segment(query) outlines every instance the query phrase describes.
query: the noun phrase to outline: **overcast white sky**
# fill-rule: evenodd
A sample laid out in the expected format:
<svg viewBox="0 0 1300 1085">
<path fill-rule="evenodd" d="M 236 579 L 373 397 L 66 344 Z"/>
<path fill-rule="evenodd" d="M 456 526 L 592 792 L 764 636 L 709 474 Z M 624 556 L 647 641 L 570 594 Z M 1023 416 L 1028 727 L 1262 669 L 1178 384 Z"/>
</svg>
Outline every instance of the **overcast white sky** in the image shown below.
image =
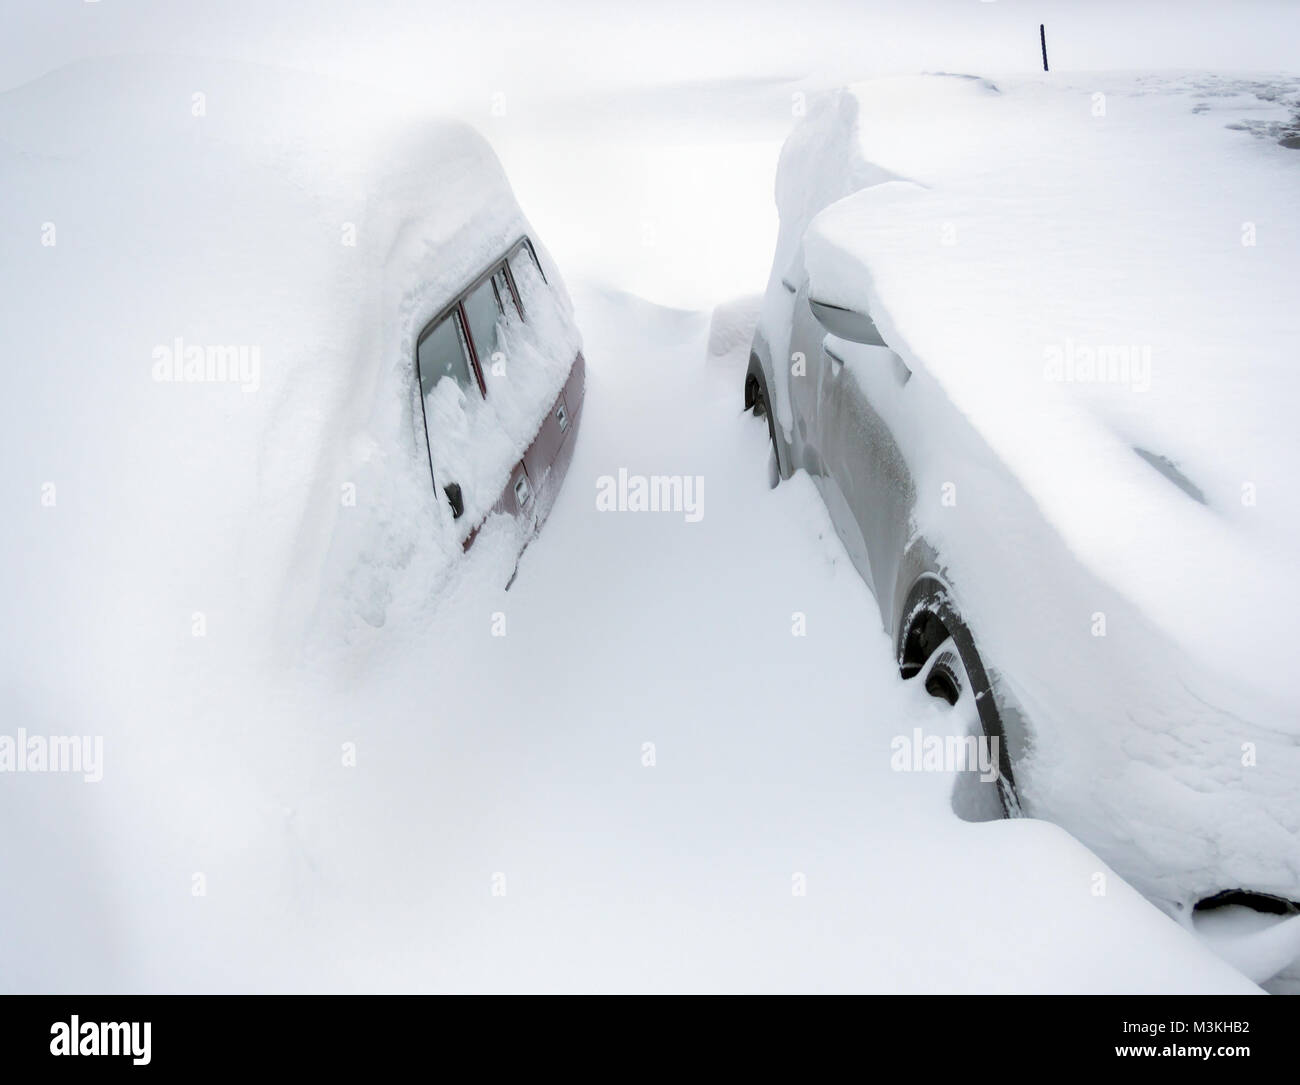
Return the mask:
<svg viewBox="0 0 1300 1085">
<path fill-rule="evenodd" d="M 465 101 L 524 80 L 561 92 L 589 87 L 744 77 L 758 72 L 799 77 L 815 72 L 862 76 L 881 71 L 948 70 L 998 74 L 1039 68 L 1037 24 L 1046 22 L 1053 69 L 1212 68 L 1238 70 L 1294 70 L 1300 33 L 1300 4 L 1292 0 L 865 0 L 585 0 L 446 2 L 439 0 L 222 0 L 0 0 L 4 32 L 0 39 L 0 89 L 18 85 L 79 57 L 108 53 L 161 52 L 236 57 L 330 72 L 442 99 L 429 104 L 455 110 Z"/>
</svg>

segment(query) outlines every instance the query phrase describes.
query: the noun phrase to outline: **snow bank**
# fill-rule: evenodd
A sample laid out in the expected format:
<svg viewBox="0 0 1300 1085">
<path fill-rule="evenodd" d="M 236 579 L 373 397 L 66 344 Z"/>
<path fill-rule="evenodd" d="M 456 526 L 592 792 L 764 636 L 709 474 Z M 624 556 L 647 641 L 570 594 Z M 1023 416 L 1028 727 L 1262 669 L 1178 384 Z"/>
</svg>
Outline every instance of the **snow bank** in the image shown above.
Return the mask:
<svg viewBox="0 0 1300 1085">
<path fill-rule="evenodd" d="M 762 307 L 762 295 L 747 295 L 718 305 L 713 309 L 710 320 L 706 353 L 710 360 L 721 361 L 739 361 L 743 364 L 746 360 Z"/>
<path fill-rule="evenodd" d="M 31 946 L 5 945 L 10 984 L 23 989 L 122 989 L 157 947 L 156 988 L 175 988 L 185 959 L 216 984 L 238 942 L 253 969 L 326 889 L 301 866 L 311 825 L 293 810 L 318 789 L 321 757 L 338 773 L 341 749 L 313 695 L 325 676 L 347 687 L 374 665 L 377 647 L 419 642 L 437 608 L 467 580 L 500 587 L 514 565 L 519 543 L 502 517 L 486 526 L 468 560 L 462 560 L 462 525 L 434 495 L 414 361 L 418 331 L 471 279 L 528 229 L 492 150 L 471 128 L 428 119 L 402 103 L 336 82 L 235 63 L 129 58 L 79 63 L 0 97 L 0 228 L 10 241 L 0 262 L 0 338 L 9 385 L 0 416 L 6 464 L 0 487 L 8 511 L 0 548 L 0 588 L 8 613 L 0 694 L 7 735 L 92 735 L 103 744 L 103 781 L 7 774 L 0 801 L 5 821 L 26 826 L 0 843 L 0 867 L 17 873 L 0 896 L 0 927 Z M 568 300 L 544 249 L 548 308 L 537 296 L 540 280 L 520 283 L 533 325 L 504 330 L 505 367 L 491 409 L 504 439 L 474 466 L 487 476 L 519 458 L 563 380 L 555 356 L 577 349 Z M 365 719 L 344 724 L 352 744 L 372 733 Z M 52 924 L 71 934 L 50 952 Z"/>
</svg>

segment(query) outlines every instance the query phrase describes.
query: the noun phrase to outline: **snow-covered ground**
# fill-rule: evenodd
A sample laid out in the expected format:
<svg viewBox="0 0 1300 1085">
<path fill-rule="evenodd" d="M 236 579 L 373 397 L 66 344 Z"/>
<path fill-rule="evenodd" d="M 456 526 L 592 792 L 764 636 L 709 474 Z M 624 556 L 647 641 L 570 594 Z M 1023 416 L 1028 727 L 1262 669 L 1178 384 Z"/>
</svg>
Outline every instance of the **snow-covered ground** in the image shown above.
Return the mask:
<svg viewBox="0 0 1300 1085">
<path fill-rule="evenodd" d="M 577 299 L 592 364 L 587 417 L 567 485 L 508 593 L 499 587 L 510 556 L 487 535 L 473 550 L 454 593 L 437 611 L 400 624 L 373 657 L 322 659 L 263 687 L 228 689 L 198 655 L 170 677 L 184 700 L 142 682 L 140 730 L 168 732 L 164 755 L 114 761 L 101 784 L 48 792 L 49 779 L 5 795 L 26 831 L 6 837 L 6 869 L 22 873 L 2 894 L 6 987 L 16 989 L 872 990 L 876 991 L 1249 990 L 1251 986 L 1113 875 L 1090 853 L 1060 830 L 1039 821 L 966 823 L 950 812 L 951 775 L 892 771 L 891 742 L 918 727 L 943 734 L 944 708 L 898 678 L 869 594 L 847 560 L 808 479 L 768 490 L 765 429 L 737 411 L 735 364 L 706 365 L 707 315 L 664 309 L 612 290 L 588 288 Z M 619 470 L 704 476 L 704 517 L 595 510 L 595 479 Z M 806 637 L 792 635 L 794 614 L 806 616 Z M 192 895 L 192 874 L 203 874 L 205 896 Z"/>
<path fill-rule="evenodd" d="M 0 530 L 6 621 L 0 640 L 0 730 L 103 736 L 103 781 L 17 773 L 0 782 L 0 990 L 497 990 L 1258 991 L 1063 831 L 1040 820 L 966 822 L 954 814 L 951 773 L 894 771 L 895 741 L 951 728 L 945 707 L 899 679 L 877 612 L 805 475 L 769 490 L 765 428 L 739 412 L 742 363 L 778 233 L 772 186 L 781 142 L 817 90 L 879 71 L 1015 71 L 1037 66 L 1037 22 L 1045 17 L 1058 69 L 1293 65 L 1295 4 L 1020 4 L 664 3 L 641 19 L 593 0 L 555 11 L 510 0 L 486 12 L 399 0 L 368 5 L 237 2 L 203 11 L 170 4 L 12 5 L 0 45 L 0 91 L 85 55 L 150 52 L 241 57 L 380 83 L 414 107 L 459 115 L 482 130 L 573 291 L 588 364 L 588 398 L 569 479 L 508 592 L 513 540 L 490 526 L 447 581 L 436 553 L 379 554 L 402 573 L 381 627 L 339 630 L 340 592 L 307 637 L 326 537 L 310 530 L 321 493 L 336 509 L 334 462 L 363 460 L 392 485 L 394 536 L 422 522 L 405 449 L 335 443 L 341 417 L 354 436 L 368 382 L 337 362 L 358 345 L 319 333 L 320 378 L 254 400 L 224 388 L 215 414 L 188 400 L 125 415 L 138 391 L 103 350 L 143 351 L 177 330 L 164 316 L 173 293 L 219 279 L 240 304 L 199 314 L 202 328 L 236 315 L 245 341 L 299 348 L 286 315 L 342 317 L 374 277 L 356 268 L 330 280 L 339 251 L 311 240 L 355 179 L 303 161 L 280 188 L 256 187 L 259 215 L 203 200 L 204 175 L 66 173 L 58 186 L 5 193 L 13 224 L 0 281 L 38 305 L 0 309 L 9 391 L 0 410 L 5 521 Z M 701 515 L 598 511 L 600 480 L 620 473 L 703 479 Z M 84 138 L 112 147 L 119 137 L 105 86 L 69 96 L 78 131 L 26 119 L 52 144 L 51 169 Z M 185 75 L 178 128 L 197 145 L 221 126 L 222 96 Z M 27 264 L 48 215 L 58 220 L 60 253 L 81 250 L 92 275 L 60 290 L 56 267 Z M 430 292 L 428 283 L 387 283 L 374 314 Z M 391 224 L 403 201 L 386 194 L 354 208 Z M 139 313 L 108 305 L 123 282 L 145 284 Z M 294 166 L 294 148 L 264 140 L 269 164 Z M 208 127 L 190 116 L 190 94 L 208 92 Z M 249 268 L 296 286 L 259 293 Z M 33 161 L 0 139 L 0 168 Z M 300 245 L 268 251 L 265 238 L 297 231 Z M 49 479 L 59 479 L 57 512 L 40 504 Z M 312 541 L 306 551 L 281 545 L 291 529 Z M 207 612 L 208 636 L 192 636 L 195 609 Z M 183 239 L 167 225 L 189 202 Z M 270 439 L 246 424 L 264 411 Z"/>
<path fill-rule="evenodd" d="M 948 727 L 945 708 L 899 678 L 871 596 L 849 563 L 807 478 L 768 489 L 766 429 L 739 411 L 744 352 L 776 232 L 770 192 L 778 147 L 790 121 L 791 88 L 777 80 L 639 94 L 640 109 L 663 122 L 633 131 L 619 123 L 627 98 L 589 102 L 589 114 L 558 110 L 549 125 L 491 132 L 522 202 L 573 287 L 589 370 L 586 412 L 568 479 L 543 533 L 527 548 L 510 591 L 511 539 L 489 526 L 440 596 L 401 600 L 379 633 L 361 642 L 312 642 L 296 663 L 271 669 L 187 635 L 156 658 L 123 655 L 151 614 L 131 609 L 142 585 L 104 562 L 77 579 L 89 594 L 28 611 L 9 631 L 3 682 L 7 721 L 107 737 L 103 782 L 12 775 L 0 793 L 6 823 L 0 915 L 3 987 L 14 990 L 575 990 L 1246 991 L 1255 989 L 1057 828 L 1037 821 L 967 823 L 952 813 L 950 773 L 893 771 L 895 740 Z M 701 515 L 598 511 L 599 480 L 623 471 L 703 480 Z M 140 432 L 121 462 L 150 465 L 175 453 Z M 67 664 L 27 671 L 64 633 Z"/>
</svg>

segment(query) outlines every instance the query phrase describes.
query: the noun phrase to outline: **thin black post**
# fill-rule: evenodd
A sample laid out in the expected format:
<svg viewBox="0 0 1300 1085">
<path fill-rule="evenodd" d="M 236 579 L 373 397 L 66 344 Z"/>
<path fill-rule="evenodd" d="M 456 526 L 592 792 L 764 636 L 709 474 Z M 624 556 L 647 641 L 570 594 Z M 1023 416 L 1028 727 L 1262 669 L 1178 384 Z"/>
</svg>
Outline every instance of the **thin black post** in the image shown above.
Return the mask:
<svg viewBox="0 0 1300 1085">
<path fill-rule="evenodd" d="M 1043 69 L 1045 72 L 1049 70 L 1046 45 L 1045 32 L 1045 25 L 1040 23 L 1040 39 L 1042 51 Z"/>
</svg>

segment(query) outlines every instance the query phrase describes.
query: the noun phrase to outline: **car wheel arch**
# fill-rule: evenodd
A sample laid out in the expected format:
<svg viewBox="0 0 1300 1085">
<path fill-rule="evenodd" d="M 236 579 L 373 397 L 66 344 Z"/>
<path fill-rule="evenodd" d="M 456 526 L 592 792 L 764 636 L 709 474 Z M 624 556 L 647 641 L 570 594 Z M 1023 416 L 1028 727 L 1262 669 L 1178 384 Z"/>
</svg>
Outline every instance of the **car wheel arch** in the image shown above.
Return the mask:
<svg viewBox="0 0 1300 1085">
<path fill-rule="evenodd" d="M 769 377 L 770 365 L 766 364 L 760 350 L 760 341 L 756 338 L 752 346 L 744 383 L 744 412 L 752 411 L 757 403 L 761 391 L 763 397 L 764 407 L 771 445 L 776 456 L 776 468 L 779 478 L 786 479 L 793 473 L 792 452 L 776 416 L 777 409 L 772 390 L 772 383 Z"/>
<path fill-rule="evenodd" d="M 993 692 L 991 678 L 949 584 L 933 566 L 913 577 L 901 599 L 894 639 L 897 666 L 903 679 L 914 677 L 937 648 L 948 638 L 952 639 L 977 695 L 977 707 L 985 735 L 999 738 L 1000 767 L 1014 794 L 1016 784 L 1003 715 Z"/>
</svg>

